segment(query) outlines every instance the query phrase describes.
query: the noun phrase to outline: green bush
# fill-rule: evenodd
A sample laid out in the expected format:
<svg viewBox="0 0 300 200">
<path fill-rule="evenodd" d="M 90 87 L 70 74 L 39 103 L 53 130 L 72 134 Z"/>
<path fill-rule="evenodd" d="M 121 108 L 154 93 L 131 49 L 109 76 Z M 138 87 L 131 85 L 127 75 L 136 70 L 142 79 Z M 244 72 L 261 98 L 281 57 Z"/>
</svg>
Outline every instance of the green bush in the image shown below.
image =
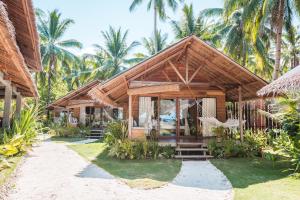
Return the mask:
<svg viewBox="0 0 300 200">
<path fill-rule="evenodd" d="M 1 141 L 0 150 L 0 162 L 8 163 L 6 158 L 20 154 L 25 153 L 32 145 L 35 141 L 38 134 L 43 132 L 43 129 L 41 125 L 39 111 L 39 106 L 33 105 L 22 110 L 19 117 L 14 117 L 11 129 L 3 130 Z M 9 165 L 6 166 L 9 167 Z"/>
<path fill-rule="evenodd" d="M 120 159 L 151 159 L 166 158 L 170 158 L 174 157 L 175 153 L 175 148 L 168 146 L 160 147 L 157 141 L 149 140 L 151 141 L 135 141 L 128 139 L 128 132 L 127 123 L 122 121 L 116 121 L 109 123 L 105 131 L 105 139 L 104 141 L 107 145 L 108 152 L 108 156 L 113 157 Z"/>
<path fill-rule="evenodd" d="M 58 128 L 54 128 L 50 129 L 49 135 L 50 134 L 55 136 L 64 137 L 80 137 L 84 136 L 84 134 L 79 127 L 56 127 Z"/>
<path fill-rule="evenodd" d="M 246 133 L 244 138 L 244 142 L 242 143 L 238 140 L 234 138 L 230 139 L 224 139 L 220 142 L 213 140 L 208 143 L 208 149 L 212 155 L 218 158 L 242 157 L 248 157 L 261 156 L 262 151 L 267 145 L 267 135 L 261 132 L 252 134 L 248 133 Z"/>
<path fill-rule="evenodd" d="M 278 138 L 274 141 L 274 149 L 277 153 L 285 156 L 289 158 L 291 163 L 294 167 L 293 169 L 294 173 L 296 173 L 300 172 L 300 149 L 298 145 L 299 145 L 300 141 L 299 139 L 294 139 L 298 137 L 293 137 L 291 136 L 287 133 L 286 132 L 282 132 Z"/>
<path fill-rule="evenodd" d="M 115 121 L 108 123 L 108 124 L 105 130 L 105 143 L 109 144 L 107 145 L 112 145 L 120 140 L 121 141 L 123 141 L 128 138 L 128 123 L 125 121 Z"/>
</svg>

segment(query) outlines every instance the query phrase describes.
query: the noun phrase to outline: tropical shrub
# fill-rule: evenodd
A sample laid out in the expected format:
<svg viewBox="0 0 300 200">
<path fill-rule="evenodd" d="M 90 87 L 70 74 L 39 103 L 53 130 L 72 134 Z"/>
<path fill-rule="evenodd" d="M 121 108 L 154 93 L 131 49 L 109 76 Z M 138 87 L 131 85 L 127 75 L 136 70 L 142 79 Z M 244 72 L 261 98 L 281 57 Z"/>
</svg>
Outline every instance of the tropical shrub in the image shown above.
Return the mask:
<svg viewBox="0 0 300 200">
<path fill-rule="evenodd" d="M 108 156 L 113 157 L 120 159 L 151 159 L 166 158 L 166 159 L 174 157 L 175 153 L 175 148 L 168 146 L 162 146 L 164 147 L 159 146 L 158 142 L 150 140 L 151 141 L 142 141 L 138 140 L 136 141 L 128 139 L 128 134 L 127 123 L 122 121 L 115 121 L 109 123 L 105 131 L 105 138 L 104 142 L 107 144 Z"/>
<path fill-rule="evenodd" d="M 83 129 L 78 127 L 52 127 L 48 133 L 53 136 L 64 137 L 82 137 L 87 133 L 85 132 L 88 132 Z"/>
<path fill-rule="evenodd" d="M 278 154 L 285 156 L 289 158 L 291 163 L 293 167 L 293 169 L 292 169 L 294 173 L 300 172 L 300 147 L 299 149 L 300 139 L 299 141 L 298 137 L 292 137 L 288 134 L 286 132 L 282 132 L 278 138 L 274 141 L 274 151 L 275 149 Z"/>
<path fill-rule="evenodd" d="M 109 123 L 108 123 L 106 128 L 105 131 L 105 143 L 109 144 L 107 145 L 112 145 L 119 141 L 123 141 L 128 138 L 128 123 L 125 121 L 113 121 Z"/>
<path fill-rule="evenodd" d="M 39 116 L 39 107 L 36 105 L 32 105 L 22 110 L 19 117 L 14 117 L 11 129 L 3 130 L 0 148 L 0 163 L 7 163 L 6 158 L 20 154 L 24 153 L 35 141 L 38 134 L 43 132 L 43 128 L 42 128 Z M 5 164 L 5 166 L 10 166 Z"/>
<path fill-rule="evenodd" d="M 243 157 L 248 157 L 261 156 L 262 151 L 267 145 L 267 135 L 262 132 L 260 132 L 251 134 L 248 131 L 245 135 L 244 140 L 242 143 L 238 140 L 234 138 L 227 139 L 223 139 L 220 143 L 215 140 L 211 140 L 208 144 L 208 149 L 211 154 L 217 158 Z"/>
</svg>

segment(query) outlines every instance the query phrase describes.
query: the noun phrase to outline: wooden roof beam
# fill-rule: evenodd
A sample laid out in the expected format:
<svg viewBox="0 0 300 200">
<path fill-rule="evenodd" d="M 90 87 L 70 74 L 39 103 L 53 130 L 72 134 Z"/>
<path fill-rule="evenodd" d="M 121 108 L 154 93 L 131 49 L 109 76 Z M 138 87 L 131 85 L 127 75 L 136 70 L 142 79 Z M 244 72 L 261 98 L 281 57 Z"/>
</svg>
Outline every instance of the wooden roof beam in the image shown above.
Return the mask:
<svg viewBox="0 0 300 200">
<path fill-rule="evenodd" d="M 128 89 L 127 94 L 130 95 L 136 95 L 151 94 L 155 93 L 170 92 L 179 92 L 180 90 L 180 85 L 178 84 L 167 84 L 169 85 L 164 85 L 148 86 L 137 88 Z"/>
<path fill-rule="evenodd" d="M 187 84 L 187 83 L 178 70 L 173 63 L 169 60 L 168 62 L 177 75 L 182 81 L 183 83 Z"/>
<path fill-rule="evenodd" d="M 130 78 L 129 81 L 134 80 L 140 77 L 145 74 L 150 72 L 155 69 L 162 67 L 164 63 L 174 58 L 175 57 L 176 57 L 182 53 L 182 51 L 180 51 L 176 53 L 171 56 L 168 57 L 162 60 L 156 64 L 147 69 L 140 73 L 139 73 L 136 75 Z"/>
</svg>

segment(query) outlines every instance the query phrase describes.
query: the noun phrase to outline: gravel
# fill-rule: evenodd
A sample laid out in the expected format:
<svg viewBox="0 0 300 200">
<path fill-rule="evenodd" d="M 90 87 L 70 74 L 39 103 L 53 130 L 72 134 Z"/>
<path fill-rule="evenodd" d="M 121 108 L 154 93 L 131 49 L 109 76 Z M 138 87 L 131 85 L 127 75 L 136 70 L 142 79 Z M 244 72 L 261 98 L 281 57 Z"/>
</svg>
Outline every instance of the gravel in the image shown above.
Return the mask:
<svg viewBox="0 0 300 200">
<path fill-rule="evenodd" d="M 18 171 L 17 177 L 15 181 L 15 185 L 8 195 L 7 200 L 98 200 L 154 200 L 184 200 L 193 200 L 197 199 L 214 200 L 229 200 L 233 199 L 233 195 L 232 186 L 223 174 L 208 161 L 184 161 L 180 172 L 172 182 L 161 188 L 150 190 L 132 189 L 125 184 L 102 169 L 87 161 L 76 153 L 68 148 L 65 144 L 57 143 L 46 140 L 36 147 L 29 154 Z"/>
</svg>

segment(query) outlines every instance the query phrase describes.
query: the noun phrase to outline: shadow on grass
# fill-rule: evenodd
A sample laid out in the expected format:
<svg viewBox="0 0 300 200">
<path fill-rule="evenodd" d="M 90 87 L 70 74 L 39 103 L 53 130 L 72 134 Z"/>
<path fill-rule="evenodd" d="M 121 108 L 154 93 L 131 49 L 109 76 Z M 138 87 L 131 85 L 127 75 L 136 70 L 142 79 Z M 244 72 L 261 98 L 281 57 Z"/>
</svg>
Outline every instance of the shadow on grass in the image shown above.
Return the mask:
<svg viewBox="0 0 300 200">
<path fill-rule="evenodd" d="M 290 167 L 289 162 L 283 160 L 275 162 L 274 167 L 272 162 L 261 158 L 235 158 L 231 159 L 222 160 L 224 159 L 216 160 L 210 160 L 214 165 L 225 174 L 235 188 L 246 188 L 249 186 L 256 184 L 263 183 L 274 180 L 278 180 L 286 177 L 292 172 L 284 171 Z"/>
<path fill-rule="evenodd" d="M 100 169 L 96 166 L 94 164 L 90 164 L 87 166 L 81 171 L 77 174 L 76 175 L 77 177 L 86 178 L 92 178 L 109 179 L 113 179 L 114 177 L 112 175 L 105 171 Z"/>
</svg>

